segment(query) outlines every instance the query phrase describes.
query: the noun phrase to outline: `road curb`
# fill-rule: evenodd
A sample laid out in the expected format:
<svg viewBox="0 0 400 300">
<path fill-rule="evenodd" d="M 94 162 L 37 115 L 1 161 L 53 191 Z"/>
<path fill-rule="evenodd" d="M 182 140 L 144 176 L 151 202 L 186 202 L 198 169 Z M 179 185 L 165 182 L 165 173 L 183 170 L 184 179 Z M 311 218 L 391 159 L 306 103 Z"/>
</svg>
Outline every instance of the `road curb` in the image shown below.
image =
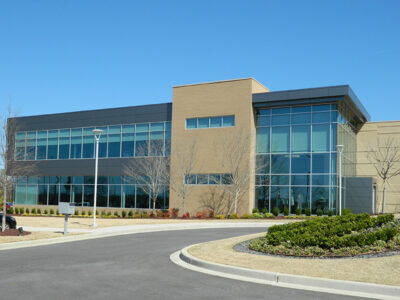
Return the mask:
<svg viewBox="0 0 400 300">
<path fill-rule="evenodd" d="M 182 249 L 176 253 L 174 259 L 171 255 L 171 260 L 179 264 L 178 259 L 194 267 L 202 270 L 196 270 L 207 274 L 207 270 L 211 271 L 210 274 L 218 276 L 264 284 L 293 288 L 325 292 L 346 295 L 351 295 L 379 299 L 400 299 L 400 287 L 340 280 L 318 278 L 296 275 L 250 269 L 225 265 L 207 261 L 197 258 L 188 253 L 188 249 L 196 245 L 192 245 Z"/>
</svg>

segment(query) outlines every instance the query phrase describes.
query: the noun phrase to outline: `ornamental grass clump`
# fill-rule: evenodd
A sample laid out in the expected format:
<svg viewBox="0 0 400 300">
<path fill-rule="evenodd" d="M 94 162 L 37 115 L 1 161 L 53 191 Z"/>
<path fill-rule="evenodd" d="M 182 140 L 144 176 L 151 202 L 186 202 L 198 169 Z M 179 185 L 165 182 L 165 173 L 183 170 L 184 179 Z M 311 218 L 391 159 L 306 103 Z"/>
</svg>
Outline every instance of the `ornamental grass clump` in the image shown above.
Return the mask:
<svg viewBox="0 0 400 300">
<path fill-rule="evenodd" d="M 273 226 L 269 228 L 265 238 L 257 239 L 251 242 L 249 247 L 253 250 L 274 254 L 305 256 L 349 256 L 358 254 L 400 249 L 400 221 L 394 219 L 394 215 L 384 215 L 376 217 L 371 217 L 367 214 L 360 214 L 356 215 L 350 214 L 345 216 L 335 217 L 318 217 L 303 222 Z"/>
</svg>

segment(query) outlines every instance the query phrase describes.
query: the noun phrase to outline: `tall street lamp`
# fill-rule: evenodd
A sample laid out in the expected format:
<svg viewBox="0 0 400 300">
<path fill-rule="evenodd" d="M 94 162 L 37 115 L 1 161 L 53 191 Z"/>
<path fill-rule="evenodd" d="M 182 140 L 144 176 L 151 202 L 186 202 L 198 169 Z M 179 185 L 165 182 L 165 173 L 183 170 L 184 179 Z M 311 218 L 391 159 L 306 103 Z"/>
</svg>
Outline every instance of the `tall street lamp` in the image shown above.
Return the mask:
<svg viewBox="0 0 400 300">
<path fill-rule="evenodd" d="M 343 215 L 342 214 L 342 154 L 344 149 L 344 145 L 337 145 L 336 147 L 337 151 L 339 154 L 339 216 Z"/>
<path fill-rule="evenodd" d="M 92 226 L 95 227 L 97 227 L 96 220 L 96 213 L 97 193 L 97 187 L 98 167 L 98 161 L 99 143 L 100 137 L 103 132 L 103 130 L 98 129 L 94 129 L 93 132 L 96 143 L 95 158 L 95 177 L 94 196 L 93 216 L 93 222 Z"/>
</svg>

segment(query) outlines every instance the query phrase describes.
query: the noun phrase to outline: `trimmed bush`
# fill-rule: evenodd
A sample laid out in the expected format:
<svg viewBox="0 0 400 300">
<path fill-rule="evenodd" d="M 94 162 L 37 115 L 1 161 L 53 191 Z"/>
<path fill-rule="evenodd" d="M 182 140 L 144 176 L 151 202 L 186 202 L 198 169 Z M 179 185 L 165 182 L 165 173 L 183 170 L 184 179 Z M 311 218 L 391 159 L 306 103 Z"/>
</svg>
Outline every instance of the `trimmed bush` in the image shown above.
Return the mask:
<svg viewBox="0 0 400 300">
<path fill-rule="evenodd" d="M 106 216 L 106 211 L 104 210 L 101 211 L 101 216 L 104 217 Z"/>
<path fill-rule="evenodd" d="M 119 215 L 118 211 L 115 211 L 114 214 L 115 217 L 119 217 Z"/>
<path fill-rule="evenodd" d="M 125 210 L 123 210 L 121 214 L 123 218 L 125 218 L 127 214 Z"/>
<path fill-rule="evenodd" d="M 14 210 L 15 214 L 19 214 L 19 209 L 17 206 Z"/>
<path fill-rule="evenodd" d="M 254 250 L 275 254 L 292 255 L 354 255 L 358 253 L 381 251 L 388 247 L 400 249 L 400 239 L 396 238 L 400 235 L 400 221 L 395 221 L 393 215 L 383 215 L 375 218 L 365 214 L 353 215 L 353 214 L 333 218 L 321 217 L 317 217 L 303 222 L 280 225 L 276 225 L 269 228 L 267 234 L 264 238 L 256 240 L 250 244 L 250 248 Z"/>
<path fill-rule="evenodd" d="M 331 210 L 328 211 L 328 216 L 331 217 L 333 216 L 333 211 Z"/>
<path fill-rule="evenodd" d="M 305 214 L 306 216 L 310 216 L 311 214 L 311 210 L 308 208 L 305 209 Z"/>
<path fill-rule="evenodd" d="M 284 216 L 288 216 L 289 214 L 289 210 L 287 206 L 284 206 L 283 211 Z"/>
<path fill-rule="evenodd" d="M 86 215 L 86 211 L 84 210 L 82 210 L 81 213 L 82 216 L 85 216 Z"/>
<path fill-rule="evenodd" d="M 74 215 L 76 216 L 80 215 L 79 214 L 78 210 L 75 210 Z"/>
<path fill-rule="evenodd" d="M 265 213 L 264 213 L 263 217 L 269 219 L 274 218 L 276 217 L 272 214 L 267 212 Z"/>
<path fill-rule="evenodd" d="M 88 216 L 92 216 L 92 211 L 90 210 L 88 210 Z"/>
<path fill-rule="evenodd" d="M 255 219 L 259 218 L 263 218 L 263 215 L 262 215 L 258 213 L 253 213 L 252 216 L 252 218 L 257 218 Z"/>
<path fill-rule="evenodd" d="M 32 207 L 31 214 L 36 214 L 36 210 L 37 209 L 33 208 Z"/>
<path fill-rule="evenodd" d="M 133 217 L 133 212 L 131 209 L 128 213 L 128 217 Z"/>
<path fill-rule="evenodd" d="M 111 217 L 112 215 L 111 211 L 108 211 L 107 214 L 108 217 Z"/>
<path fill-rule="evenodd" d="M 14 212 L 14 208 L 12 207 L 10 207 L 8 212 L 9 214 L 13 214 Z"/>
<path fill-rule="evenodd" d="M 274 207 L 272 210 L 272 213 L 275 217 L 279 215 L 279 208 L 278 207 Z"/>
<path fill-rule="evenodd" d="M 191 213 L 187 212 L 183 214 L 182 217 L 184 219 L 189 219 L 190 218 L 190 214 Z"/>
<path fill-rule="evenodd" d="M 297 208 L 296 211 L 296 215 L 299 216 L 300 216 L 302 211 L 301 212 L 301 208 Z"/>
<path fill-rule="evenodd" d="M 46 208 L 44 211 L 45 216 L 46 215 L 48 215 L 48 212 Z"/>
<path fill-rule="evenodd" d="M 238 214 L 234 213 L 229 215 L 229 219 L 239 219 L 239 218 Z"/>
<path fill-rule="evenodd" d="M 41 209 L 39 207 L 37 210 L 37 214 L 41 215 L 39 214 L 41 214 Z"/>
<path fill-rule="evenodd" d="M 322 209 L 318 209 L 317 212 L 317 213 L 318 216 L 322 216 L 323 214 L 323 210 Z"/>
<path fill-rule="evenodd" d="M 342 216 L 345 216 L 353 214 L 352 213 L 350 209 L 342 209 Z"/>
<path fill-rule="evenodd" d="M 258 208 L 253 208 L 252 213 L 254 214 L 255 213 L 259 213 L 259 212 Z"/>
<path fill-rule="evenodd" d="M 54 215 L 54 210 L 52 209 L 50 209 L 50 215 Z"/>
<path fill-rule="evenodd" d="M 267 208 L 263 208 L 261 212 L 264 214 L 268 213 L 268 209 Z"/>
<path fill-rule="evenodd" d="M 253 218 L 253 215 L 251 214 L 245 214 L 241 216 L 241 219 L 249 219 Z M 230 217 L 232 220 L 232 215 Z"/>
<path fill-rule="evenodd" d="M 225 219 L 225 216 L 223 215 L 219 215 L 221 214 L 217 215 L 214 217 L 217 219 Z"/>
</svg>

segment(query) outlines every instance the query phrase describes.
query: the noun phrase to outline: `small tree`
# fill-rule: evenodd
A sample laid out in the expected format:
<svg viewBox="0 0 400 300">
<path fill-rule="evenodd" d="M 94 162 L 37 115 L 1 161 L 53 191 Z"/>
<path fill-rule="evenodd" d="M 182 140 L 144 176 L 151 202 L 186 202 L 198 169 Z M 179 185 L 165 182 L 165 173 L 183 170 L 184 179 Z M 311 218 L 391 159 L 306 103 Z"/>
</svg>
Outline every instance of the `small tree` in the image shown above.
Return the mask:
<svg viewBox="0 0 400 300">
<path fill-rule="evenodd" d="M 232 201 L 228 205 L 228 213 L 231 213 L 232 209 L 235 214 L 237 213 L 238 206 L 243 196 L 249 189 L 249 182 L 252 175 L 253 177 L 250 166 L 250 159 L 251 141 L 250 136 L 243 133 L 244 132 L 238 132 L 240 133 L 231 136 L 227 136 L 225 139 L 221 140 L 221 144 L 223 156 L 222 162 L 223 168 L 229 175 L 229 182 L 222 184 L 226 192 L 230 197 Z"/>
<path fill-rule="evenodd" d="M 170 179 L 170 187 L 177 195 L 181 199 L 182 207 L 182 214 L 186 214 L 186 209 L 185 207 L 186 201 L 194 185 L 187 184 L 186 180 L 186 176 L 192 173 L 196 165 L 197 161 L 196 159 L 197 155 L 197 144 L 195 140 L 188 144 L 174 144 L 172 148 L 173 150 L 171 159 L 173 160 L 174 166 Z"/>
<path fill-rule="evenodd" d="M 367 153 L 367 158 L 374 167 L 378 175 L 382 180 L 382 214 L 385 208 L 386 194 L 386 184 L 388 184 L 391 178 L 400 175 L 400 146 L 399 142 L 392 137 L 388 137 L 380 141 L 378 138 L 377 144 L 370 146 Z"/>
<path fill-rule="evenodd" d="M 130 176 L 134 179 L 137 184 L 141 185 L 142 190 L 148 195 L 152 202 L 153 206 L 153 211 L 155 211 L 156 202 L 159 194 L 165 190 L 169 183 L 169 158 L 162 156 L 154 156 L 148 157 L 133 158 L 127 163 L 124 167 L 123 174 Z M 143 151 L 142 153 L 147 153 L 147 151 Z M 140 149 L 136 150 L 140 152 Z"/>
<path fill-rule="evenodd" d="M 10 102 L 5 111 L 0 117 L 0 125 L 1 123 L 0 132 L 0 187 L 2 190 L 3 200 L 2 207 L 3 213 L 1 230 L 4 231 L 6 224 L 6 206 L 7 200 L 14 183 L 12 174 L 25 174 L 33 173 L 36 168 L 36 164 L 31 162 L 28 164 L 19 164 L 14 162 L 13 161 L 13 150 L 12 148 L 15 134 L 18 130 L 18 123 L 12 120 L 16 115 L 13 110 Z M 9 162 L 13 162 L 13 164 L 11 166 Z"/>
</svg>

